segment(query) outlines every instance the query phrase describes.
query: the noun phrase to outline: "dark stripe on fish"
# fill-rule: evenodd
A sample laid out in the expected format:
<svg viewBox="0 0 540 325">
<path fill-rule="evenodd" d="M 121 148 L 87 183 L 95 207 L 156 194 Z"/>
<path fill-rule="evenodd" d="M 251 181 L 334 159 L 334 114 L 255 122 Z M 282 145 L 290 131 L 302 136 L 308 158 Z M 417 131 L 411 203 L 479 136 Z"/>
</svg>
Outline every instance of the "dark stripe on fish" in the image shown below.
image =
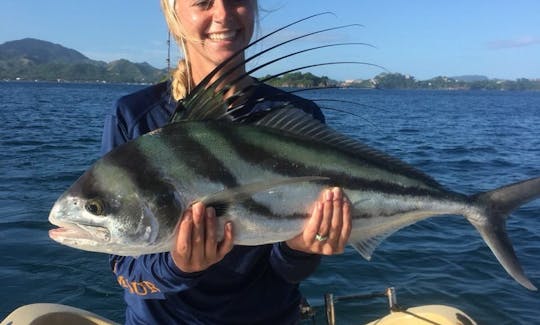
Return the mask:
<svg viewBox="0 0 540 325">
<path fill-rule="evenodd" d="M 162 185 L 161 176 L 160 171 L 154 168 L 150 158 L 134 143 L 129 143 L 128 145 L 120 146 L 109 154 L 103 157 L 103 163 L 118 167 L 128 174 L 131 181 L 140 189 L 159 189 Z"/>
<path fill-rule="evenodd" d="M 186 123 L 184 128 L 176 127 L 163 128 L 162 134 L 164 141 L 168 141 L 167 146 L 171 148 L 177 147 L 176 142 L 182 142 L 182 151 L 174 150 L 174 154 L 179 155 L 178 159 L 186 162 L 190 165 L 192 172 L 213 182 L 223 184 L 224 188 L 232 188 L 240 186 L 234 174 L 223 164 L 221 160 L 217 157 L 196 139 L 192 135 L 193 129 L 189 128 Z M 268 218 L 277 218 L 266 205 L 257 202 L 252 199 L 248 199 L 241 203 L 247 209 L 257 214 L 266 216 Z M 224 202 L 218 202 L 212 204 L 216 211 L 216 216 L 219 217 L 227 213 L 228 207 L 228 203 Z M 189 152 L 197 152 L 197 157 L 203 157 L 198 161 L 188 159 Z M 218 128 L 214 130 L 221 136 L 223 140 L 229 141 L 228 136 Z M 297 216 L 290 216 L 290 218 L 297 218 Z"/>
<path fill-rule="evenodd" d="M 191 135 L 191 128 L 187 127 L 178 127 L 178 125 L 173 125 L 173 127 L 163 127 L 161 139 L 167 142 L 166 146 L 170 148 L 178 147 L 177 143 L 181 142 L 182 150 L 171 150 L 171 154 L 177 155 L 177 161 L 186 161 L 193 173 L 198 175 L 212 182 L 220 183 L 229 188 L 238 186 L 237 178 L 231 173 L 218 157 L 217 157 Z M 190 157 L 190 152 L 196 152 L 197 154 Z M 199 159 L 193 160 L 196 155 Z"/>
<path fill-rule="evenodd" d="M 102 163 L 110 164 L 122 169 L 128 176 L 130 180 L 146 198 L 147 201 L 153 203 L 155 210 L 153 211 L 155 215 L 161 215 L 180 216 L 184 208 L 176 197 L 176 187 L 165 180 L 167 179 L 162 175 L 161 171 L 155 168 L 151 161 L 152 157 L 148 157 L 133 141 L 125 145 L 117 147 L 116 149 L 103 157 Z M 170 220 L 170 224 L 176 224 L 176 220 Z"/>
<path fill-rule="evenodd" d="M 214 132 L 219 132 L 226 137 L 238 156 L 242 159 L 252 164 L 268 170 L 271 170 L 284 176 L 294 177 L 303 176 L 324 176 L 330 178 L 330 183 L 339 184 L 343 187 L 351 190 L 364 191 L 371 191 L 404 196 L 426 196 L 444 198 L 448 197 L 448 192 L 433 187 L 427 188 L 422 188 L 414 186 L 404 186 L 396 183 L 392 183 L 381 180 L 374 180 L 355 177 L 349 174 L 329 169 L 320 169 L 308 166 L 301 161 L 292 161 L 284 158 L 280 158 L 273 150 L 268 150 L 263 146 L 252 145 L 245 137 L 239 129 L 235 128 L 225 128 L 213 123 L 212 128 Z M 321 146 L 321 150 L 328 149 L 327 145 L 320 145 L 314 141 L 311 147 L 315 151 L 317 151 L 317 146 Z M 293 141 L 298 141 L 299 146 L 305 147 L 305 143 L 295 139 L 288 138 Z M 359 162 L 358 157 L 349 157 Z M 389 173 L 394 173 L 390 170 L 384 170 Z M 328 182 L 321 182 L 327 185 Z M 267 159 L 267 157 L 272 157 L 272 159 Z"/>
</svg>

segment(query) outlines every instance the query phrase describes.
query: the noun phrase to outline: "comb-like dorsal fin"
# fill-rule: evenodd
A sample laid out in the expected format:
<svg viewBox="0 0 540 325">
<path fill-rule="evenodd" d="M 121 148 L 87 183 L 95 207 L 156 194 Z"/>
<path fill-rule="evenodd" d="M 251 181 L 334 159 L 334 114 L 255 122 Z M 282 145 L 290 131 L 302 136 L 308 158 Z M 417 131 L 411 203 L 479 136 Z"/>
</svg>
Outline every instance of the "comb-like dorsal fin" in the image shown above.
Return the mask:
<svg viewBox="0 0 540 325">
<path fill-rule="evenodd" d="M 228 119 L 227 108 L 227 102 L 224 98 L 223 94 L 214 92 L 207 89 L 203 89 L 197 95 L 201 97 L 205 97 L 208 106 L 198 108 L 191 103 L 190 98 L 187 98 L 178 102 L 177 106 L 175 111 L 169 120 L 169 123 L 173 123 L 181 121 L 209 120 Z"/>
<path fill-rule="evenodd" d="M 216 112 L 227 108 L 224 99 L 224 95 L 228 89 L 221 89 L 218 93 L 217 86 L 222 83 L 223 78 L 221 77 L 214 81 L 212 81 L 217 74 L 221 71 L 224 76 L 239 68 L 239 64 L 227 70 L 223 71 L 227 65 L 241 55 L 248 49 L 277 33 L 302 22 L 308 20 L 324 15 L 331 14 L 330 12 L 322 12 L 295 21 L 271 32 L 252 42 L 221 63 L 213 70 L 200 82 L 194 88 L 183 100 L 179 102 L 175 111 L 169 120 L 169 123 L 172 123 L 184 120 L 205 119 L 210 119 L 218 116 Z M 242 65 L 258 56 L 263 54 L 259 53 L 247 60 L 243 61 Z M 210 112 L 200 112 L 207 109 L 210 106 L 218 106 L 214 109 L 210 109 Z M 287 42 L 282 42 L 279 46 Z M 211 104 L 206 103 L 211 102 Z"/>
<path fill-rule="evenodd" d="M 250 57 L 237 64 L 229 65 L 235 59 L 242 55 L 244 51 L 270 36 L 299 23 L 329 13 L 322 13 L 306 17 L 278 29 L 256 40 L 231 56 L 220 64 L 205 77 L 186 97 L 178 106 L 170 120 L 171 123 L 185 120 L 232 119 L 227 113 L 228 104 L 225 100 L 225 94 L 231 89 L 231 85 L 235 85 L 252 73 L 274 63 L 287 58 L 314 50 L 337 46 L 356 45 L 373 46 L 366 43 L 342 43 L 319 46 L 297 51 L 262 64 L 247 72 L 242 73 L 233 80 L 227 80 L 229 85 L 223 86 L 227 78 L 235 71 L 243 67 L 246 63 L 251 61 L 264 54 L 294 41 L 314 35 L 339 29 L 357 26 L 362 26 L 357 24 L 352 24 L 322 29 L 301 35 L 277 44 Z M 264 80 L 269 80 L 285 73 L 312 67 L 336 64 L 360 64 L 377 66 L 372 64 L 361 62 L 333 62 L 306 66 L 284 72 L 273 76 Z M 241 98 L 245 93 L 244 88 L 234 94 L 235 99 Z"/>
<path fill-rule="evenodd" d="M 304 34 L 277 44 L 267 49 L 257 53 L 241 62 L 226 69 L 227 65 L 235 58 L 243 54 L 245 50 L 253 46 L 259 42 L 283 30 L 299 23 L 327 13 L 321 13 L 298 20 L 274 31 L 262 37 L 251 43 L 241 50 L 237 52 L 219 65 L 205 77 L 193 92 L 195 95 L 190 102 L 191 107 L 202 107 L 207 105 L 208 96 L 199 96 L 196 94 L 205 91 L 218 92 L 224 94 L 230 89 L 226 87 L 218 91 L 218 86 L 224 82 L 228 75 L 241 68 L 247 63 L 266 53 L 283 46 L 294 41 L 314 35 L 334 30 L 357 26 L 362 26 L 357 24 L 353 24 L 340 26 L 318 30 L 314 32 Z M 251 70 L 241 74 L 235 79 L 229 82 L 234 84 L 247 77 L 252 73 L 259 70 L 264 67 L 286 58 L 310 51 L 327 47 L 347 45 L 363 45 L 372 46 L 365 43 L 339 43 L 341 44 L 328 45 L 315 47 L 289 54 L 270 61 Z M 211 83 L 210 81 L 219 73 L 222 74 Z M 316 66 L 327 65 L 325 64 L 313 65 Z M 298 70 L 306 67 L 296 69 Z"/>
</svg>

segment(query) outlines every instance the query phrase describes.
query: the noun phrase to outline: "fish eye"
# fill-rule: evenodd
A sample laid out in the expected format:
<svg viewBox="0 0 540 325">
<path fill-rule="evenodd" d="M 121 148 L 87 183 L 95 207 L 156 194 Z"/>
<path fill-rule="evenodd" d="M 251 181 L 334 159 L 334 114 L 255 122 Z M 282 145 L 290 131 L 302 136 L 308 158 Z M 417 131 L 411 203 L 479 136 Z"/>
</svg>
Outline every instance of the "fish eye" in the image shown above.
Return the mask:
<svg viewBox="0 0 540 325">
<path fill-rule="evenodd" d="M 98 199 L 92 199 L 85 203 L 85 209 L 90 213 L 94 215 L 99 216 L 104 215 L 104 206 L 102 201 Z"/>
</svg>

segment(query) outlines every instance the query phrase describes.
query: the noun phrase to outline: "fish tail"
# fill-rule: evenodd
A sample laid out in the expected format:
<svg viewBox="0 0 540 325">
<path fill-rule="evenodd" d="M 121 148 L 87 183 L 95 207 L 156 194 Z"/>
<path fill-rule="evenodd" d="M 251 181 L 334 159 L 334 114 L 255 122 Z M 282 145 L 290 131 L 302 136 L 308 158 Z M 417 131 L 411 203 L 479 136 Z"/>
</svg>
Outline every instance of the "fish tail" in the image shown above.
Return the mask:
<svg viewBox="0 0 540 325">
<path fill-rule="evenodd" d="M 524 204 L 540 197 L 540 177 L 538 177 L 512 184 L 487 192 L 477 194 L 472 196 L 471 198 L 475 205 L 481 209 L 481 216 L 471 213 L 467 215 L 468 220 L 475 226 L 500 263 L 504 268 L 515 280 L 528 289 L 536 291 L 537 289 L 526 276 L 517 258 L 510 240 L 506 231 L 506 220 L 510 213 Z"/>
</svg>

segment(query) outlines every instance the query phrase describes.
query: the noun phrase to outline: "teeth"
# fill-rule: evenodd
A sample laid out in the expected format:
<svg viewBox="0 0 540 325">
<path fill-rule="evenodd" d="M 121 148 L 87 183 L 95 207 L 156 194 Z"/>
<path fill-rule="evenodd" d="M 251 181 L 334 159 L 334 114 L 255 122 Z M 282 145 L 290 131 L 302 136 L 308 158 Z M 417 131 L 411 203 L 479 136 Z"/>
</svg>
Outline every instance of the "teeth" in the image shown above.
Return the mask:
<svg viewBox="0 0 540 325">
<path fill-rule="evenodd" d="M 226 40 L 234 38 L 235 34 L 236 36 L 236 31 L 228 31 L 230 32 L 216 33 L 212 33 L 207 36 L 212 40 Z"/>
</svg>

